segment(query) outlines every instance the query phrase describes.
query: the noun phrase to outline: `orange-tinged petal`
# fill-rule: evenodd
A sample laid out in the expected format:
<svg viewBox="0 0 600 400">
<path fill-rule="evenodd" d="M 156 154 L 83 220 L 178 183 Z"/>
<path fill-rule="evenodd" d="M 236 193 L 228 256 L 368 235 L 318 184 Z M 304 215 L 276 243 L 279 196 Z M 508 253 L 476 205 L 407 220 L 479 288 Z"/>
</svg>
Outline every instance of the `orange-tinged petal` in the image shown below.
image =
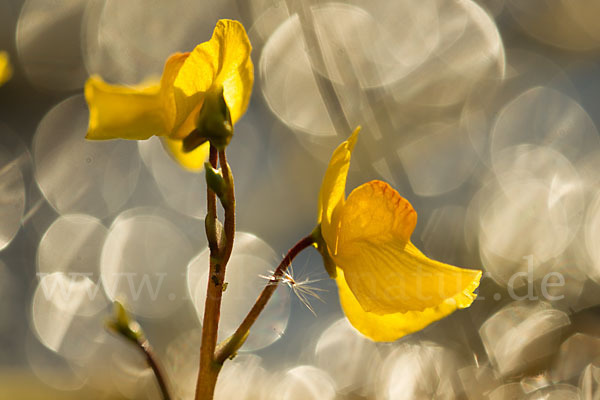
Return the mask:
<svg viewBox="0 0 600 400">
<path fill-rule="evenodd" d="M 351 155 L 358 137 L 360 127 L 357 127 L 348 140 L 339 145 L 332 156 L 324 177 L 319 194 L 319 200 L 318 221 L 321 225 L 321 232 L 332 253 L 336 251 L 338 220 L 337 215 L 344 203 L 346 180 L 350 163 Z"/>
<path fill-rule="evenodd" d="M 170 154 L 178 163 L 189 171 L 196 172 L 203 170 L 205 161 L 208 159 L 209 151 L 209 142 L 205 143 L 199 146 L 190 152 L 184 152 L 182 148 L 182 141 L 168 138 L 164 138 L 163 143 Z"/>
<path fill-rule="evenodd" d="M 462 292 L 435 305 L 420 311 L 399 312 L 382 315 L 366 312 L 356 298 L 347 284 L 343 270 L 338 268 L 336 280 L 339 292 L 340 302 L 346 316 L 352 325 L 364 335 L 375 341 L 387 342 L 396 340 L 404 336 L 422 329 L 431 323 L 449 315 L 457 309 L 468 307 L 476 297 L 472 292 L 477 288 L 482 271 L 475 271 L 479 273 L 469 287 L 465 289 L 469 296 Z"/>
<path fill-rule="evenodd" d="M 12 74 L 12 68 L 9 61 L 8 53 L 4 52 L 5 51 L 0 51 L 0 85 L 4 84 L 7 81 L 11 78 Z"/>
<path fill-rule="evenodd" d="M 89 126 L 86 139 L 100 140 L 120 138 L 126 139 L 143 140 L 155 135 L 166 135 L 169 131 L 169 125 L 161 99 L 159 86 L 155 85 L 145 89 L 141 89 L 109 84 L 96 76 L 91 76 L 86 83 L 84 92 L 86 100 L 89 106 Z"/>
<path fill-rule="evenodd" d="M 332 255 L 334 261 L 344 272 L 346 281 L 354 296 L 365 312 L 381 315 L 400 312 L 421 311 L 437 306 L 452 297 L 461 304 L 470 304 L 475 295 L 468 288 L 476 288 L 481 272 L 473 270 L 459 268 L 430 259 L 421 253 L 409 240 L 416 223 L 416 213 L 407 201 L 385 182 L 373 181 L 356 188 L 348 198 L 340 214 L 337 253 Z"/>
<path fill-rule="evenodd" d="M 417 215 L 412 205 L 387 183 L 376 180 L 362 185 L 352 191 L 346 202 L 341 215 L 341 227 L 339 233 L 339 248 L 355 240 L 372 239 L 378 242 L 397 241 L 403 244 L 409 241 L 417 221 Z"/>
<path fill-rule="evenodd" d="M 239 22 L 230 20 L 219 20 L 210 40 L 197 46 L 190 54 L 181 67 L 174 82 L 174 97 L 176 105 L 176 115 L 174 127 L 174 132 L 179 132 L 174 138 L 183 139 L 182 132 L 179 128 L 191 115 L 193 119 L 197 114 L 198 104 L 201 103 L 205 92 L 209 90 L 217 90 L 223 87 L 225 100 L 229 108 L 233 124 L 237 121 L 246 110 L 249 102 L 253 81 L 253 65 L 250 57 L 251 47 L 249 40 L 243 27 Z"/>
</svg>

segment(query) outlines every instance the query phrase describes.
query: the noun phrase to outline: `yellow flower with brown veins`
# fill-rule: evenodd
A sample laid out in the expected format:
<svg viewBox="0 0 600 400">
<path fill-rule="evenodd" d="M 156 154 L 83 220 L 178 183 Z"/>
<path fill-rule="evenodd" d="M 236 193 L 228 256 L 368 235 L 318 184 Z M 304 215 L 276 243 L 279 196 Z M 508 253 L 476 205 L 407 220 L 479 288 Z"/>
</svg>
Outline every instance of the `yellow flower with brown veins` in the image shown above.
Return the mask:
<svg viewBox="0 0 600 400">
<path fill-rule="evenodd" d="M 193 170 L 202 169 L 208 152 L 207 139 L 217 145 L 226 145 L 231 137 L 232 126 L 246 112 L 252 91 L 254 68 L 250 57 L 251 46 L 244 27 L 236 20 L 219 20 L 209 41 L 198 45 L 192 52 L 172 54 L 167 60 L 159 83 L 143 88 L 112 85 L 93 75 L 85 84 L 85 96 L 90 112 L 87 139 L 100 140 L 120 138 L 124 139 L 143 140 L 155 136 L 163 137 L 168 148 L 177 161 L 186 168 Z M 215 132 L 224 131 L 221 139 L 214 137 Z M 213 132 L 206 132 L 207 126 Z"/>
<path fill-rule="evenodd" d="M 12 68 L 10 64 L 8 55 L 5 51 L 0 51 L 0 85 L 2 85 L 8 81 L 12 76 Z"/>
<path fill-rule="evenodd" d="M 352 325 L 364 335 L 376 341 L 393 341 L 403 336 L 419 330 L 459 309 L 469 307 L 476 297 L 475 291 L 481 278 L 481 271 L 460 268 L 429 259 L 411 243 L 410 238 L 416 225 L 417 215 L 411 204 L 389 185 L 381 181 L 370 181 L 353 190 L 345 201 L 345 185 L 352 152 L 357 139 L 359 127 L 349 139 L 341 144 L 334 152 L 324 177 L 319 196 L 319 228 L 314 232 L 317 239 L 316 246 L 321 253 L 328 273 L 337 283 L 342 308 Z"/>
</svg>

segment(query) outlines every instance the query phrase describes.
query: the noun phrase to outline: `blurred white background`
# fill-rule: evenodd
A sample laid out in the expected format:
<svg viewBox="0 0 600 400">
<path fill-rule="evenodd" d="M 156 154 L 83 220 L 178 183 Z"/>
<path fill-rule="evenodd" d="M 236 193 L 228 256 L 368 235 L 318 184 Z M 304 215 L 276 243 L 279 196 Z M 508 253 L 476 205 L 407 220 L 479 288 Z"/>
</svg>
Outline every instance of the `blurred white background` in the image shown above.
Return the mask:
<svg viewBox="0 0 600 400">
<path fill-rule="evenodd" d="M 323 301 L 309 297 L 315 316 L 288 287 L 281 286 L 238 357 L 225 366 L 217 393 L 219 399 L 600 399 L 600 138 L 597 127 L 600 117 L 600 5 L 595 1 L 495 0 L 348 1 L 211 0 L 0 0 L 0 50 L 8 50 L 16 72 L 0 92 L 0 397 L 61 398 L 160 398 L 154 378 L 137 351 L 103 329 L 114 298 L 123 298 L 143 327 L 166 368 L 178 398 L 192 399 L 196 376 L 207 259 L 203 219 L 205 212 L 203 175 L 181 170 L 164 152 L 159 140 L 85 142 L 88 115 L 81 88 L 89 74 L 98 74 L 113 83 L 132 84 L 160 75 L 167 55 L 208 40 L 218 18 L 240 19 L 254 46 L 255 84 L 250 109 L 238 124 L 228 155 L 235 177 L 238 208 L 238 239 L 228 273 L 221 338 L 243 317 L 283 253 L 315 226 L 318 190 L 330 153 L 358 124 L 363 126 L 349 178 L 349 189 L 374 178 L 387 181 L 412 203 L 420 217 L 412 240 L 431 258 L 465 267 L 485 269 L 475 305 L 393 344 L 374 344 L 353 330 L 340 311 L 335 285 L 327 277 L 318 254 L 310 249 L 294 260 L 295 280 L 310 279 Z"/>
</svg>

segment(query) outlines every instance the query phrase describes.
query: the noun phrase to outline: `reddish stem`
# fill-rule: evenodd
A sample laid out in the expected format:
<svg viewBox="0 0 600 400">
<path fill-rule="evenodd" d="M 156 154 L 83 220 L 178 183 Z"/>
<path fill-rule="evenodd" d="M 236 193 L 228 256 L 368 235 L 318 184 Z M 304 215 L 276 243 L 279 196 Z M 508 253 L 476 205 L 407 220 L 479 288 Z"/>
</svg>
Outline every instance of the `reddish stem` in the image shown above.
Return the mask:
<svg viewBox="0 0 600 400">
<path fill-rule="evenodd" d="M 253 306 L 234 334 L 229 339 L 224 346 L 219 349 L 215 359 L 217 363 L 222 363 L 239 349 L 243 343 L 250 329 L 257 319 L 276 289 L 278 284 L 294 258 L 304 249 L 312 245 L 315 241 L 311 234 L 303 238 L 292 247 L 280 263 L 267 285 L 266 285 Z"/>
</svg>

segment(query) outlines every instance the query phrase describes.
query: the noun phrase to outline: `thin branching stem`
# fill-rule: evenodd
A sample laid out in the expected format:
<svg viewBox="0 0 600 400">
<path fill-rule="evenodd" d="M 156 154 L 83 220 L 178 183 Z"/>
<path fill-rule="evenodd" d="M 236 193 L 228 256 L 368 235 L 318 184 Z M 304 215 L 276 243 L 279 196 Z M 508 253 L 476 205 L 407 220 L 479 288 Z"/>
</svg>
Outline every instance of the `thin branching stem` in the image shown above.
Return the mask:
<svg viewBox="0 0 600 400">
<path fill-rule="evenodd" d="M 171 398 L 166 378 L 162 371 L 157 359 L 149 342 L 146 338 L 142 341 L 138 341 L 138 345 L 141 350 L 144 354 L 149 365 L 151 367 L 159 385 L 159 387 L 163 396 L 164 400 L 171 400 Z"/>
<path fill-rule="evenodd" d="M 285 272 L 295 257 L 303 250 L 312 245 L 315 241 L 312 235 L 308 235 L 302 239 L 293 246 L 282 260 L 269 281 L 257 299 L 255 303 L 235 332 L 226 343 L 226 344 L 218 349 L 215 360 L 218 363 L 222 363 L 236 352 L 246 338 L 251 328 L 275 291 Z"/>
<path fill-rule="evenodd" d="M 300 252 L 314 243 L 314 236 L 310 235 L 302 239 L 290 249 L 275 271 L 271 279 L 265 287 L 246 317 L 233 335 L 217 348 L 217 336 L 226 266 L 232 254 L 235 231 L 235 198 L 233 177 L 223 149 L 216 155 L 211 145 L 210 162 L 214 169 L 218 158 L 227 192 L 221 198 L 221 203 L 224 209 L 224 235 L 222 239 L 216 237 L 217 230 L 209 228 L 216 225 L 216 195 L 208 188 L 208 211 L 207 234 L 210 245 L 212 239 L 216 245 L 211 248 L 210 267 L 203 325 L 200 365 L 197 385 L 196 400 L 209 400 L 213 398 L 218 375 L 225 360 L 235 354 L 248 335 L 250 329 L 268 302 L 292 261 Z"/>
</svg>

